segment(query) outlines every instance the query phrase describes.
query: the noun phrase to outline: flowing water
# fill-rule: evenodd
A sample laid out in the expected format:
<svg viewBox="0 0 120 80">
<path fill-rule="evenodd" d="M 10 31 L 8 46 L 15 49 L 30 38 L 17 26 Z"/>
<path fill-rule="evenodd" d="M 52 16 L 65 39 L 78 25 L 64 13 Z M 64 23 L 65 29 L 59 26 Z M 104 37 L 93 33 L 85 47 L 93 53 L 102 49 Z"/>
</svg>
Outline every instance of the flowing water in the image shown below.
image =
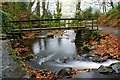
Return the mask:
<svg viewBox="0 0 120 80">
<path fill-rule="evenodd" d="M 45 69 L 53 71 L 53 72 L 58 71 L 63 68 L 66 67 L 71 67 L 75 69 L 93 68 L 97 69 L 100 65 L 102 65 L 109 66 L 111 63 L 118 62 L 118 60 L 110 60 L 110 59 L 105 62 L 101 63 L 98 63 L 90 61 L 85 61 L 76 59 L 74 58 L 78 58 L 77 49 L 74 42 L 73 44 L 72 41 L 75 37 L 75 32 L 72 30 L 66 30 L 62 36 L 59 36 L 52 38 L 37 39 L 33 42 L 31 46 L 32 46 L 33 53 L 37 56 L 31 61 L 26 61 L 26 63 L 32 67 L 34 69 Z"/>
</svg>

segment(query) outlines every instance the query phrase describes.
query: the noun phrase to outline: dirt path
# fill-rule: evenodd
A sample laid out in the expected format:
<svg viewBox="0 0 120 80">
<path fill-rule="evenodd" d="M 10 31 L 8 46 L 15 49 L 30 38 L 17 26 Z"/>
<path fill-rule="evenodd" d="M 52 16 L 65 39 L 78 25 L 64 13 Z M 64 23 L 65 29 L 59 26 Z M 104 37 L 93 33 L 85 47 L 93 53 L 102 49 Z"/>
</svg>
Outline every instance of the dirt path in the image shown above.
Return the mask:
<svg viewBox="0 0 120 80">
<path fill-rule="evenodd" d="M 0 58 L 1 61 L 0 65 L 2 72 L 2 74 L 0 74 L 0 79 L 1 80 L 1 78 L 20 78 L 22 74 L 20 72 L 20 65 L 15 61 L 13 59 L 11 55 L 9 55 L 9 53 L 7 49 L 7 41 L 5 40 L 1 40 L 0 43 L 1 43 L 0 48 L 1 46 L 1 51 L 0 55 L 2 55 Z"/>
<path fill-rule="evenodd" d="M 120 39 L 120 29 L 119 28 L 109 27 L 105 27 L 100 25 L 99 28 L 99 30 L 107 32 L 112 34 L 116 36 Z"/>
</svg>

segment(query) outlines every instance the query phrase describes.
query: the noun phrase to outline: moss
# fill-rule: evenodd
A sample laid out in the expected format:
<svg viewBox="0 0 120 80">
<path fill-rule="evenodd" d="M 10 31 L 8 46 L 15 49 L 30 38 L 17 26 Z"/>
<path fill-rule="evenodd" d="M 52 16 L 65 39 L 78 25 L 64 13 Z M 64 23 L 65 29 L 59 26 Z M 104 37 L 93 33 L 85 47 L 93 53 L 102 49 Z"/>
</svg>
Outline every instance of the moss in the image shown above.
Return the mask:
<svg viewBox="0 0 120 80">
<path fill-rule="evenodd" d="M 13 60 L 16 60 L 14 61 L 18 60 L 18 56 L 16 56 L 16 54 L 10 45 L 8 45 L 8 48 L 7 48 L 10 55 L 12 55 Z"/>
<path fill-rule="evenodd" d="M 33 58 L 34 58 L 34 54 L 30 53 L 30 54 L 22 59 L 27 60 L 29 60 Z"/>
</svg>

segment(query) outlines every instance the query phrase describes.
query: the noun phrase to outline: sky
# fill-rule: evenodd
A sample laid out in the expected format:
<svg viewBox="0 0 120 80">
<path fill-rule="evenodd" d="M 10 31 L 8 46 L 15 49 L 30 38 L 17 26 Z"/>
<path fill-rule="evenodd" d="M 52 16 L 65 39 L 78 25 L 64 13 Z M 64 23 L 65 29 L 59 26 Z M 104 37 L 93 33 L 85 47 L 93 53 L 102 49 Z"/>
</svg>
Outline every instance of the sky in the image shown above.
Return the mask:
<svg viewBox="0 0 120 80">
<path fill-rule="evenodd" d="M 76 8 L 76 3 L 80 0 L 60 0 L 58 1 L 62 2 L 62 17 L 74 17 L 75 16 Z M 79 7 L 83 10 L 85 10 L 85 9 L 90 7 L 90 5 L 93 9 L 93 11 L 97 9 L 99 9 L 102 13 L 102 8 L 101 4 L 103 0 L 81 0 L 81 7 Z M 56 10 L 56 1 L 58 0 L 46 0 L 46 2 L 49 1 L 49 9 L 53 14 L 54 10 Z M 120 0 L 113 0 L 114 2 L 118 2 Z M 36 6 L 36 4 L 34 4 L 33 9 L 33 11 Z M 111 9 L 111 7 L 107 7 L 107 10 Z M 110 1 L 111 0 L 105 0 L 106 2 L 106 3 Z M 41 15 L 42 13 L 42 7 L 41 9 Z M 42 0 L 39 1 L 41 2 Z M 109 4 L 108 6 L 110 6 Z"/>
</svg>

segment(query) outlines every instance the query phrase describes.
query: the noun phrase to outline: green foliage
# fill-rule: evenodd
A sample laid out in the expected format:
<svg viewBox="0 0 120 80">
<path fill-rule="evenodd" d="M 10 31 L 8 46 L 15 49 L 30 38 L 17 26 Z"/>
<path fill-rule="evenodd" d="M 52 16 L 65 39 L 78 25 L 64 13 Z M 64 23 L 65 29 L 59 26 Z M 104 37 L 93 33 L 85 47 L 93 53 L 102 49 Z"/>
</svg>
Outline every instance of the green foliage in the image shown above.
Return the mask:
<svg viewBox="0 0 120 80">
<path fill-rule="evenodd" d="M 101 38 L 98 38 L 98 40 L 97 44 L 100 45 L 101 43 Z"/>
<path fill-rule="evenodd" d="M 110 15 L 108 19 L 109 20 L 113 19 L 114 18 L 120 18 L 120 12 L 116 12 L 116 13 Z"/>
<path fill-rule="evenodd" d="M 83 18 L 82 14 L 83 15 L 78 9 L 78 12 L 77 10 L 75 14 L 77 15 L 74 17 L 79 18 Z"/>
<path fill-rule="evenodd" d="M 51 10 L 47 10 L 47 12 L 48 18 L 52 18 L 53 16 L 51 12 L 49 11 Z"/>
<path fill-rule="evenodd" d="M 56 14 L 54 10 L 54 17 L 59 19 L 60 17 L 61 19 L 62 14 L 61 9 L 62 11 L 62 3 L 61 3 L 58 1 L 56 5 L 57 6 L 56 10 L 57 12 Z"/>
<path fill-rule="evenodd" d="M 104 43 L 107 45 L 111 45 L 111 42 L 107 41 L 109 42 Z"/>
<path fill-rule="evenodd" d="M 120 16 L 120 5 L 116 6 L 115 8 L 113 8 L 109 11 L 108 11 L 106 15 L 109 16 L 107 20 L 109 21 L 110 20 L 114 18 L 118 18 L 119 20 Z"/>
<path fill-rule="evenodd" d="M 115 9 L 110 9 L 112 10 L 108 11 L 106 15 L 108 16 L 112 14 L 116 11 L 116 8 L 113 8 Z"/>
<path fill-rule="evenodd" d="M 120 4 L 116 6 L 116 9 L 120 10 Z"/>
<path fill-rule="evenodd" d="M 90 7 L 86 9 L 83 13 L 83 19 L 91 19 L 92 17 L 92 7 Z"/>
<path fill-rule="evenodd" d="M 8 48 L 7 48 L 10 55 L 12 55 L 14 61 L 15 59 L 15 61 L 18 60 L 18 56 L 17 58 L 16 54 L 12 48 L 8 45 Z"/>
<path fill-rule="evenodd" d="M 98 10 L 96 10 L 92 15 L 93 17 L 97 17 L 97 18 L 101 16 L 101 12 Z"/>
<path fill-rule="evenodd" d="M 65 22 L 63 21 L 61 21 L 60 24 L 61 26 L 65 26 Z"/>
<path fill-rule="evenodd" d="M 22 58 L 25 60 L 29 60 L 35 57 L 34 56 L 31 52 L 28 56 Z"/>
<path fill-rule="evenodd" d="M 56 27 L 57 25 L 57 23 L 56 22 L 52 22 L 51 25 L 51 27 Z"/>
<path fill-rule="evenodd" d="M 91 31 L 91 34 L 96 37 L 99 37 L 100 36 L 98 31 Z"/>
<path fill-rule="evenodd" d="M 2 15 L 2 33 L 4 33 L 11 32 L 13 27 L 14 27 L 12 23 L 9 23 L 10 19 L 9 14 L 8 14 L 5 12 L 1 10 L 0 11 L 0 15 Z"/>
<path fill-rule="evenodd" d="M 18 7 L 23 10 L 27 10 L 28 3 L 26 2 L 17 2 Z"/>
<path fill-rule="evenodd" d="M 88 30 L 90 31 L 86 31 L 85 34 L 82 35 L 83 42 L 89 42 L 91 40 L 97 40 L 99 45 L 101 43 L 101 39 L 100 35 L 98 31 Z"/>
<path fill-rule="evenodd" d="M 75 17 L 78 18 L 82 18 L 82 16 L 80 8 L 81 2 L 78 2 L 76 5 L 76 10 Z"/>
<path fill-rule="evenodd" d="M 27 29 L 25 28 L 30 28 L 30 26 L 29 25 L 25 25 L 24 28 Z"/>
</svg>

